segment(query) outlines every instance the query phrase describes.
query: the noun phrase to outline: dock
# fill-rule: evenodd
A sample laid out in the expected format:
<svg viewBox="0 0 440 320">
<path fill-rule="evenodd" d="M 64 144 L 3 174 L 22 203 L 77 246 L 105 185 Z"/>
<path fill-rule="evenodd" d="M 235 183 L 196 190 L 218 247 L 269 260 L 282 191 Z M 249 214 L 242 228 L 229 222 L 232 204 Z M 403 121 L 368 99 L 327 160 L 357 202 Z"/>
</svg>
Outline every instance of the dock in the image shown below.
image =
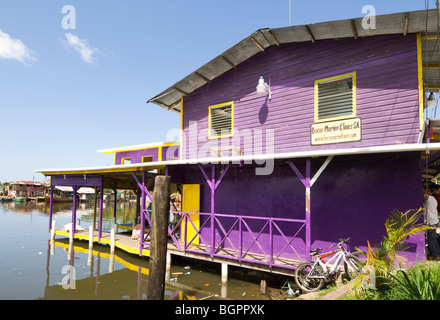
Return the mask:
<svg viewBox="0 0 440 320">
<path fill-rule="evenodd" d="M 139 255 L 139 240 L 132 239 L 130 233 L 116 233 L 114 246 L 129 253 Z M 111 232 L 102 232 L 100 240 L 98 237 L 98 231 L 93 231 L 93 238 L 92 242 L 95 243 L 111 246 Z M 85 230 L 79 231 L 77 230 L 73 236 L 73 239 L 89 241 L 90 242 L 89 230 Z M 60 228 L 55 230 L 54 235 L 62 236 L 70 238 L 70 232 L 65 230 L 64 228 Z M 142 249 L 142 256 L 146 256 L 149 257 L 151 251 L 147 249 Z"/>
<path fill-rule="evenodd" d="M 188 258 L 210 262 L 218 263 L 222 264 L 223 268 L 227 266 L 232 266 L 283 275 L 288 276 L 293 276 L 294 270 L 302 261 L 283 258 L 278 262 L 285 267 L 277 266 L 271 267 L 264 263 L 266 258 L 263 254 L 249 253 L 248 259 L 253 261 L 238 261 L 236 254 L 232 249 L 223 248 L 218 251 L 218 256 L 211 257 L 208 250 L 202 245 L 198 244 L 191 245 L 191 251 L 185 251 L 177 247 L 173 241 L 169 238 L 167 247 L 167 251 L 170 255 L 182 256 Z M 140 247 L 139 240 L 132 239 L 130 231 L 129 232 L 115 233 L 114 247 L 124 251 L 128 253 L 140 256 L 150 257 L 150 249 L 144 248 L 141 255 L 139 253 Z M 112 236 L 111 232 L 107 232 L 103 231 L 100 239 L 98 239 L 98 231 L 94 231 L 92 242 L 98 244 L 112 246 L 111 240 Z M 90 243 L 90 237 L 89 230 L 77 230 L 73 236 L 73 239 L 87 241 Z M 63 228 L 56 228 L 53 235 L 70 238 L 70 233 Z M 117 226 L 125 231 L 131 228 L 125 226 Z"/>
</svg>

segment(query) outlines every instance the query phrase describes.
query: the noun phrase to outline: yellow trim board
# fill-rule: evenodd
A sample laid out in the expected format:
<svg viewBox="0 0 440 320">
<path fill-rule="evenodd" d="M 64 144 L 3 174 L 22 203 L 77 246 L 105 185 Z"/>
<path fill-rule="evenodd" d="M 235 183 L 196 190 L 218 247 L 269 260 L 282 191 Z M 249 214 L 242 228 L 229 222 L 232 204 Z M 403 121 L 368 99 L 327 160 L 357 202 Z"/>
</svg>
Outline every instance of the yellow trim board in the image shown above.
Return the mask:
<svg viewBox="0 0 440 320">
<path fill-rule="evenodd" d="M 41 171 L 42 174 L 47 175 L 58 175 L 77 174 L 100 173 L 115 173 L 141 171 L 158 169 L 163 169 L 166 167 L 163 165 L 152 165 L 154 166 L 149 167 L 151 166 L 146 167 L 146 166 L 141 167 L 137 166 L 129 166 L 125 168 L 100 169 L 89 169 L 85 168 L 85 169 L 72 170 L 67 173 L 64 171 Z"/>
<path fill-rule="evenodd" d="M 156 148 L 174 145 L 177 144 L 179 144 L 179 142 L 166 142 L 166 143 L 150 145 L 134 147 L 133 148 L 127 147 L 121 147 L 121 149 L 115 149 L 107 151 L 102 151 L 102 153 L 115 153 L 129 151 L 134 151 L 139 150 Z"/>
<path fill-rule="evenodd" d="M 183 97 L 181 97 L 181 101 L 180 116 L 180 142 L 183 143 Z M 179 151 L 179 159 L 182 160 L 183 158 L 182 148 L 180 148 Z"/>
<path fill-rule="evenodd" d="M 417 56 L 418 78 L 418 83 L 419 105 L 419 128 L 420 132 L 423 128 L 424 124 L 424 98 L 423 77 L 423 73 L 422 54 L 421 33 L 417 34 Z"/>
<path fill-rule="evenodd" d="M 129 253 L 135 254 L 139 254 L 139 248 L 136 248 L 130 247 L 119 242 L 119 241 L 115 240 L 115 247 L 123 250 Z M 101 238 L 99 242 L 98 237 L 93 236 L 93 242 L 105 244 L 110 245 L 110 239 Z M 75 233 L 73 236 L 74 239 L 85 240 L 89 241 L 89 236 L 84 234 L 84 235 L 79 234 Z M 69 237 L 70 233 L 65 231 L 59 230 L 55 230 L 55 235 L 57 235 Z M 144 249 L 142 251 L 142 256 L 150 256 L 150 250 Z"/>
<path fill-rule="evenodd" d="M 315 123 L 331 121 L 344 119 L 356 117 L 357 107 L 356 93 L 357 83 L 357 79 L 356 72 L 353 72 L 321 79 L 315 80 L 314 89 L 315 89 L 314 94 L 314 113 Z M 352 103 L 353 101 L 352 109 L 352 113 L 351 115 L 336 117 L 322 119 L 318 119 L 318 86 L 320 83 L 331 82 L 337 80 L 343 79 L 346 78 L 352 78 Z"/>
<path fill-rule="evenodd" d="M 215 139 L 229 137 L 233 136 L 234 132 L 234 101 L 230 101 L 230 102 L 223 103 L 209 106 L 208 123 L 208 139 Z M 223 135 L 219 135 L 211 136 L 211 110 L 215 108 L 226 106 L 227 106 L 230 105 L 231 107 L 231 131 L 229 134 Z"/>
</svg>

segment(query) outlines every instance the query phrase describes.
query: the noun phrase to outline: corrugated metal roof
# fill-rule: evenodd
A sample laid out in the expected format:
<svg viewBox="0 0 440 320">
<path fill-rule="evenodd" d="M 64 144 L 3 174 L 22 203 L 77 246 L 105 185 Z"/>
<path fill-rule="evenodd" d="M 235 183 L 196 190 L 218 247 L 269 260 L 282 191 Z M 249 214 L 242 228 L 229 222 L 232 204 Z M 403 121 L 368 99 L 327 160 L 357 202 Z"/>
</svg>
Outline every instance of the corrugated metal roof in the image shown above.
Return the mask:
<svg viewBox="0 0 440 320">
<path fill-rule="evenodd" d="M 176 112 L 180 112 L 180 102 L 182 97 L 191 93 L 217 77 L 230 70 L 239 64 L 271 46 L 295 42 L 317 41 L 326 39 L 353 38 L 392 34 L 404 34 L 417 33 L 438 35 L 438 13 L 437 9 L 406 12 L 376 16 L 376 29 L 364 29 L 361 22 L 364 17 L 305 25 L 270 29 L 260 29 L 238 43 L 159 94 L 147 101 Z M 424 81 L 428 86 L 440 87 L 440 79 L 439 68 L 433 68 L 434 65 L 440 65 L 438 38 L 427 38 L 423 43 L 422 50 L 424 70 Z"/>
</svg>

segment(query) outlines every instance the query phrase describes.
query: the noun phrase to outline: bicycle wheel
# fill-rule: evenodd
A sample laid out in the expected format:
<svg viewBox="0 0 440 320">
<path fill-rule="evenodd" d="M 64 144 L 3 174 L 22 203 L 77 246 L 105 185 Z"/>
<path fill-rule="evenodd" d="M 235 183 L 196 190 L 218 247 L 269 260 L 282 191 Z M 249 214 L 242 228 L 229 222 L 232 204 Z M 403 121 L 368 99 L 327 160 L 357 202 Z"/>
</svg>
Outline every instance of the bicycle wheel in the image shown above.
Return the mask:
<svg viewBox="0 0 440 320">
<path fill-rule="evenodd" d="M 356 257 L 352 255 L 347 255 L 345 258 L 344 265 L 344 269 L 346 274 L 350 280 L 355 278 L 361 274 L 362 272 L 362 264 L 360 260 Z"/>
<path fill-rule="evenodd" d="M 324 285 L 325 281 L 322 268 L 318 265 L 315 266 L 313 262 L 306 262 L 299 265 L 295 272 L 295 281 L 298 286 L 302 291 L 309 292 L 318 291 Z"/>
</svg>

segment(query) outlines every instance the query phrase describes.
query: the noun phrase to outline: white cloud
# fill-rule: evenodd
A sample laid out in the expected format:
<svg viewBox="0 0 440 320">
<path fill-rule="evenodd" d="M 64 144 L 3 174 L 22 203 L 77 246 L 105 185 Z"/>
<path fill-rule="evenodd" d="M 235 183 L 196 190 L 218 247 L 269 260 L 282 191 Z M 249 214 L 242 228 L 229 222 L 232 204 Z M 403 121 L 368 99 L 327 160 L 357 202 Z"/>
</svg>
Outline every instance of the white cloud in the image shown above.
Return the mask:
<svg viewBox="0 0 440 320">
<path fill-rule="evenodd" d="M 93 63 L 94 61 L 94 54 L 100 51 L 96 48 L 91 47 L 88 43 L 87 39 L 81 39 L 77 36 L 70 33 L 66 33 L 65 36 L 67 40 L 65 43 L 67 46 L 72 48 L 78 52 L 79 52 L 82 60 L 87 63 Z"/>
<path fill-rule="evenodd" d="M 31 62 L 36 61 L 36 59 L 33 55 L 32 51 L 28 49 L 26 45 L 24 45 L 22 41 L 18 39 L 12 39 L 9 35 L 5 33 L 0 30 L 0 58 L 9 59 L 14 59 L 19 61 L 27 65 Z"/>
</svg>

